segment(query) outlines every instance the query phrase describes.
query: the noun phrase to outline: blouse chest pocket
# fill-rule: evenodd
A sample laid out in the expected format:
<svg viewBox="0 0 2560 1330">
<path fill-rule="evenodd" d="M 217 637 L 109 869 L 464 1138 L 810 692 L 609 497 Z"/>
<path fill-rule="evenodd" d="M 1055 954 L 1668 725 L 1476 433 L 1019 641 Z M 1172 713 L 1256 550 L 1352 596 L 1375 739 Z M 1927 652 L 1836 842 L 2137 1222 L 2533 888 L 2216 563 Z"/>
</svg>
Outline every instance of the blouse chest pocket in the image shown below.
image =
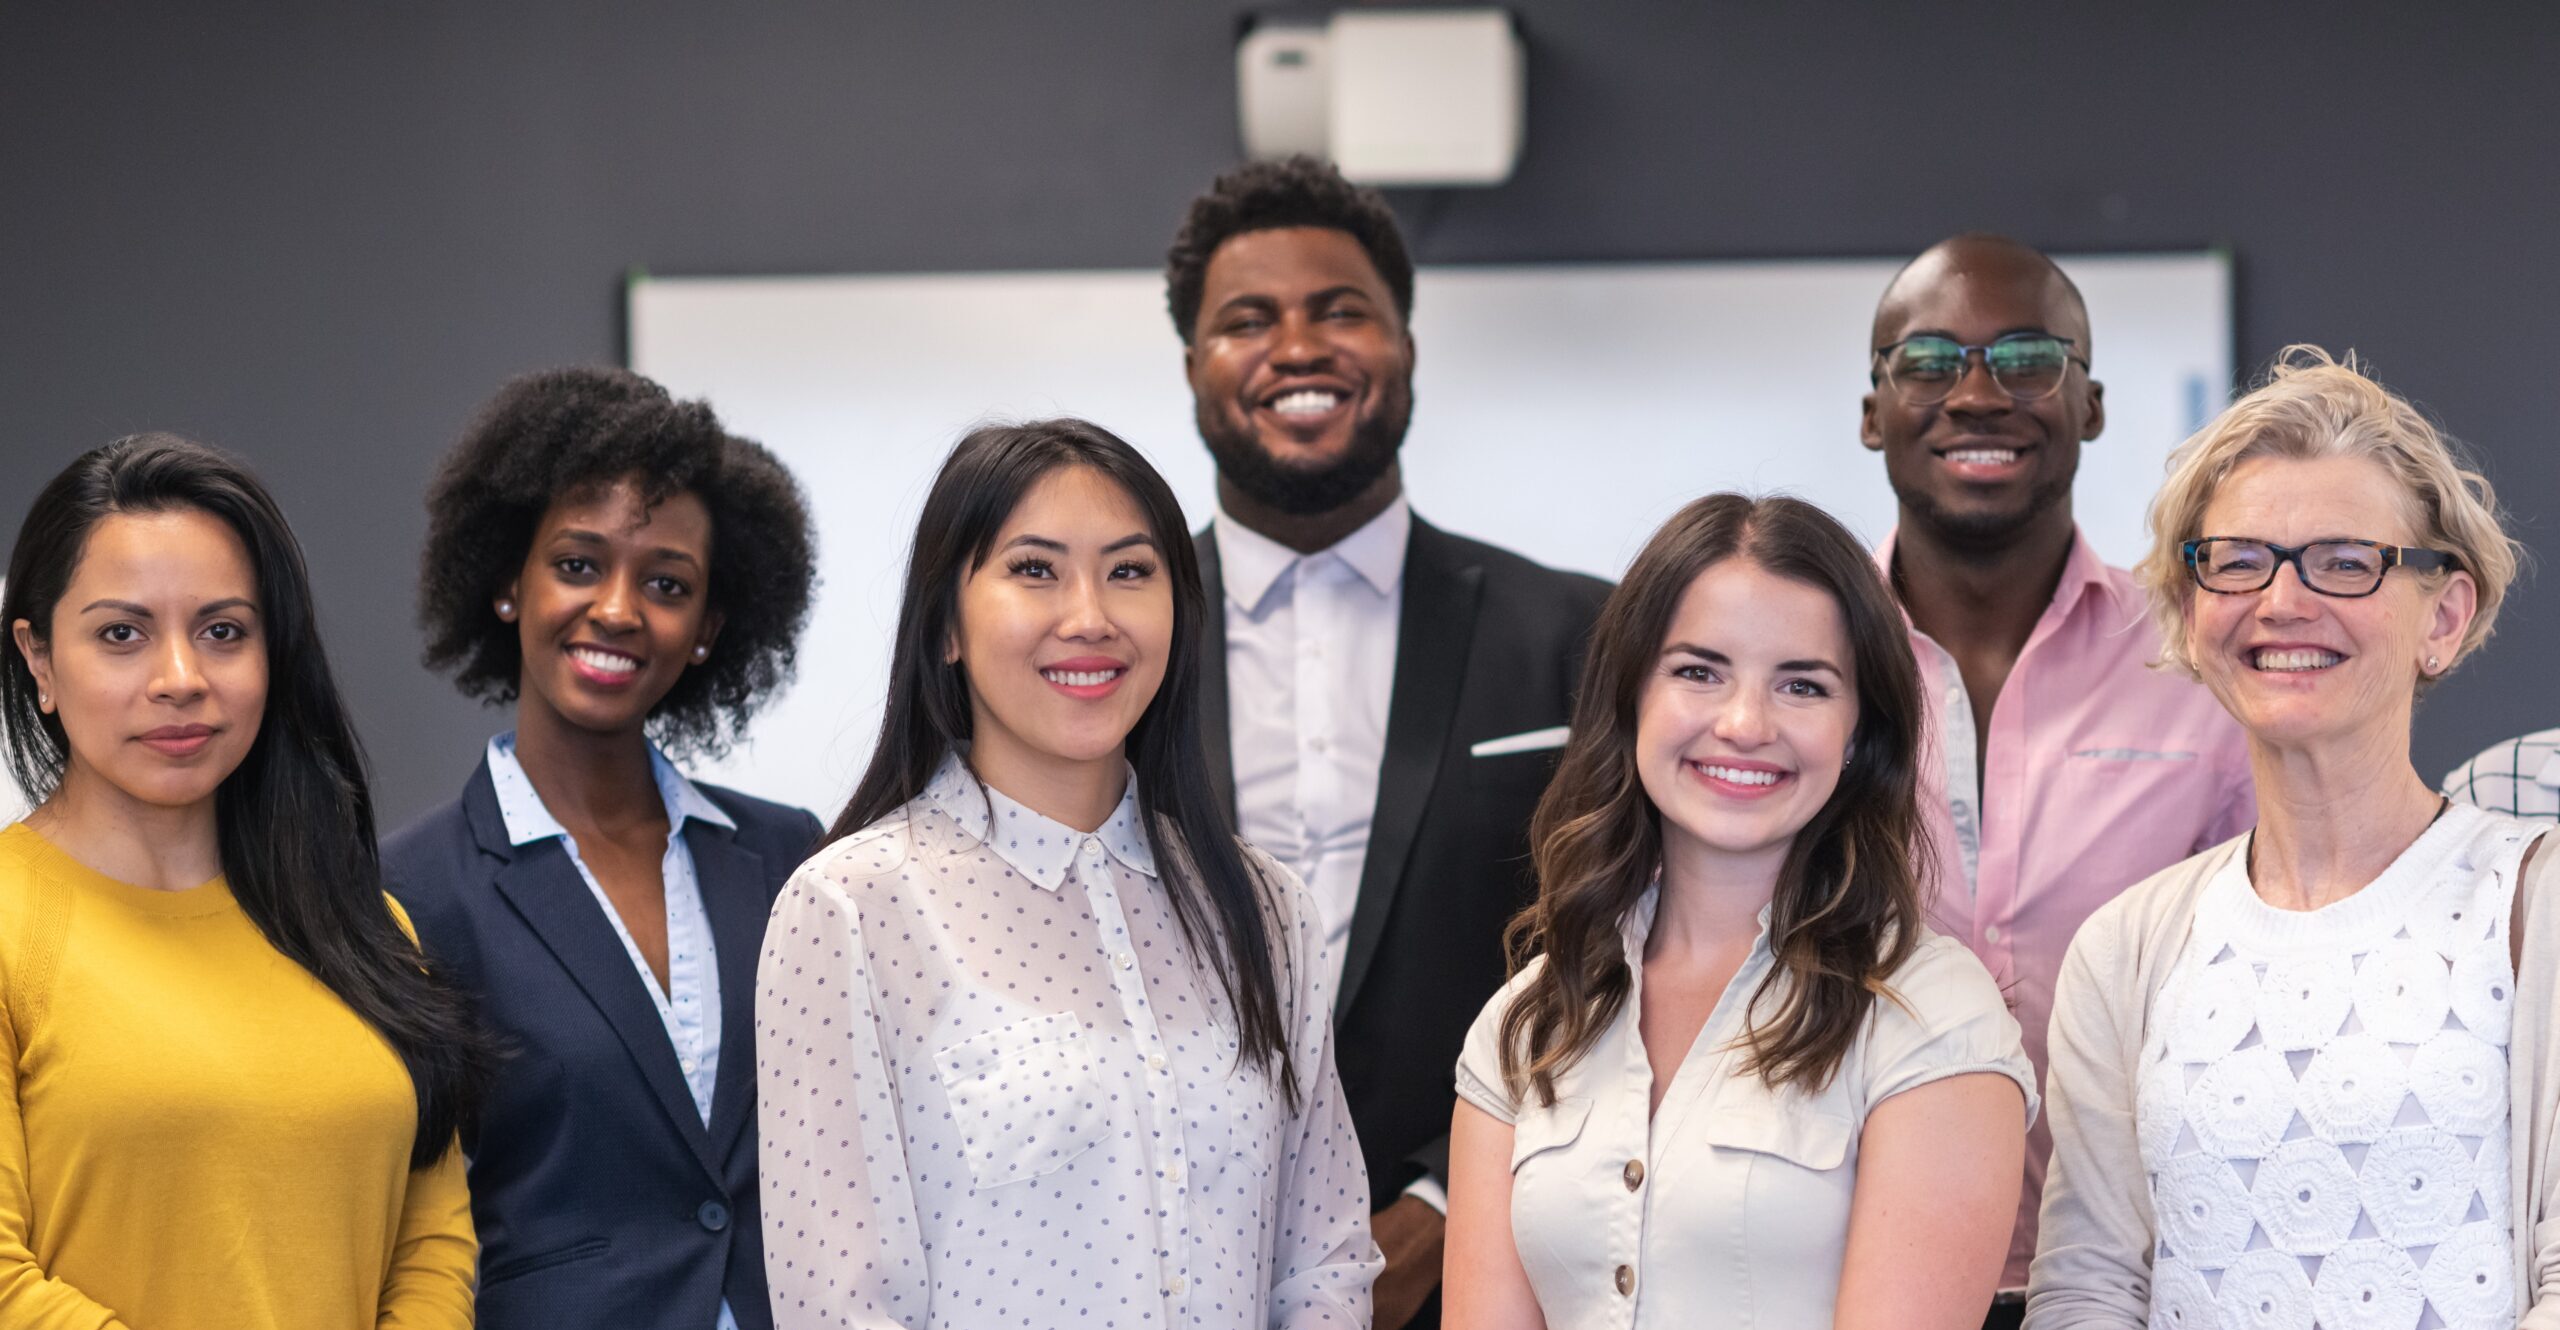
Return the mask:
<svg viewBox="0 0 2560 1330">
<path fill-rule="evenodd" d="M 1823 1095 L 1809 1099 L 1791 1094 L 1773 1094 L 1755 1080 L 1731 1082 L 1707 1109 L 1707 1117 L 1701 1137 L 1713 1147 L 1772 1157 L 1814 1172 L 1827 1172 L 1843 1165 L 1854 1130 L 1852 1121 Z"/>
<path fill-rule="evenodd" d="M 1551 1164 L 1561 1159 L 1580 1137 L 1594 1102 L 1589 1097 L 1561 1097 L 1552 1106 L 1538 1106 L 1532 1098 L 1525 1104 L 1513 1123 L 1514 1140 L 1510 1165 L 1515 1177 L 1525 1168 L 1539 1162 Z"/>
<path fill-rule="evenodd" d="M 1064 1167 L 1098 1143 L 1109 1126 L 1093 1046 L 1079 1017 L 1062 1013 L 1022 1020 L 939 1048 L 934 1055 L 936 1070 L 952 1112 L 977 1190 L 1042 1176 Z"/>
</svg>

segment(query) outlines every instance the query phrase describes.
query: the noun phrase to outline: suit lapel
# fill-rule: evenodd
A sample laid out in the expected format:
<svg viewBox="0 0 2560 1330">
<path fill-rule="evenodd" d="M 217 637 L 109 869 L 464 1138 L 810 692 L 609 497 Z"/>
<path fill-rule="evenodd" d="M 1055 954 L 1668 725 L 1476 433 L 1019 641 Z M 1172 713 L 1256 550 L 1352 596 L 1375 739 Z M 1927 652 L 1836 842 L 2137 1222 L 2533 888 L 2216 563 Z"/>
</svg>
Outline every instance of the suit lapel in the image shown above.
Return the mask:
<svg viewBox="0 0 2560 1330">
<path fill-rule="evenodd" d="M 1416 517 L 1412 525 L 1402 583 L 1397 646 L 1377 800 L 1347 944 L 1343 976 L 1335 1006 L 1337 1020 L 1351 1008 L 1378 947 L 1424 811 L 1441 770 L 1471 648 L 1483 568 L 1465 561 L 1456 544 Z"/>
<path fill-rule="evenodd" d="M 763 858 L 737 844 L 730 831 L 697 821 L 689 821 L 685 832 L 713 938 L 722 1002 L 722 1031 L 709 1127 L 709 1143 L 714 1155 L 723 1155 L 751 1115 L 755 1090 L 754 1009 L 757 967 L 770 904 Z"/>
<path fill-rule="evenodd" d="M 1201 658 L 1196 672 L 1199 679 L 1201 740 L 1215 796 L 1233 823 L 1239 821 L 1233 763 L 1222 569 L 1213 529 L 1205 529 L 1196 537 L 1206 607 L 1202 617 Z"/>
<path fill-rule="evenodd" d="M 723 1175 L 713 1159 L 706 1133 L 655 1003 L 614 929 L 557 837 L 519 847 L 508 843 L 485 766 L 469 792 L 475 828 L 483 847 L 507 860 L 494 879 L 496 888 L 605 1018 L 637 1066 L 643 1080 L 695 1154 L 715 1179 Z"/>
</svg>

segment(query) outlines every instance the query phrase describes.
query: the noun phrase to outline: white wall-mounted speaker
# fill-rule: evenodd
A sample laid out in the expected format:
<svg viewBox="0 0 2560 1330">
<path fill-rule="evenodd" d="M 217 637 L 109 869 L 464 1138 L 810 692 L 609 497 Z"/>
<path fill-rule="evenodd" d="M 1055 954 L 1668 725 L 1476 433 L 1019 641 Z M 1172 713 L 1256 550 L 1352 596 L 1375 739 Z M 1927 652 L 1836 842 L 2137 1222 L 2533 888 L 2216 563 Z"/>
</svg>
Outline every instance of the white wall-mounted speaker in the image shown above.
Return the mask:
<svg viewBox="0 0 2560 1330">
<path fill-rule="evenodd" d="M 1303 152 L 1331 159 L 1350 180 L 1374 185 L 1487 186 L 1506 181 L 1517 163 L 1525 127 L 1525 50 L 1515 21 L 1500 9 L 1361 10 L 1339 12 L 1320 25 L 1310 18 L 1257 21 L 1238 43 L 1239 116 L 1246 153 L 1257 158 Z"/>
<path fill-rule="evenodd" d="M 1239 40 L 1236 56 L 1241 130 L 1246 154 L 1253 159 L 1273 159 L 1300 153 L 1324 158 L 1329 154 L 1331 101 L 1328 29 L 1322 22 L 1311 20 L 1258 21 Z"/>
</svg>

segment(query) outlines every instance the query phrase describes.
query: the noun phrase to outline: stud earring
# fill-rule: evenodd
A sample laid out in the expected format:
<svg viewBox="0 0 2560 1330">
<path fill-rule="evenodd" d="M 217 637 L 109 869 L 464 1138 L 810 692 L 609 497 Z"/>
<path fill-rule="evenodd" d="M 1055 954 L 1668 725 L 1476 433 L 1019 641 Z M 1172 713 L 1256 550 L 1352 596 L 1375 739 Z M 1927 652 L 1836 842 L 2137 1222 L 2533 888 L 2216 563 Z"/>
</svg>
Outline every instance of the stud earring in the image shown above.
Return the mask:
<svg viewBox="0 0 2560 1330">
<path fill-rule="evenodd" d="M 515 614 L 515 607 L 512 601 L 507 599 L 501 599 L 496 602 L 496 613 L 503 619 L 511 619 Z"/>
<path fill-rule="evenodd" d="M 2430 656 L 2427 661 L 2426 668 L 2431 673 L 2436 672 L 2439 668 L 2440 662 L 2438 657 L 2434 656 Z"/>
<path fill-rule="evenodd" d="M 707 660 L 709 649 L 707 645 L 696 645 L 692 650 L 692 657 L 695 662 L 699 663 Z"/>
<path fill-rule="evenodd" d="M 40 709 L 50 707 L 50 699 L 49 694 L 43 692 L 39 692 L 38 699 Z"/>
</svg>

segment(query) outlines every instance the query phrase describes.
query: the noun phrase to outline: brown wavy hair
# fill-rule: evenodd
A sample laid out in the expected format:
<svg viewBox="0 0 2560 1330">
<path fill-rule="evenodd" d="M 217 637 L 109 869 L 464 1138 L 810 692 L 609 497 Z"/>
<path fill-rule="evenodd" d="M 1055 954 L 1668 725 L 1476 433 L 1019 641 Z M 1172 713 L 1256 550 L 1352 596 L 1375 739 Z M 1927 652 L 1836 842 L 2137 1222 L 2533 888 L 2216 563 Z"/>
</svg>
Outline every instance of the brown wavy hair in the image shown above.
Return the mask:
<svg viewBox="0 0 2560 1330">
<path fill-rule="evenodd" d="M 1506 933 L 1514 974 L 1541 953 L 1547 962 L 1519 989 L 1502 1022 L 1503 1074 L 1513 1095 L 1533 1087 L 1543 1104 L 1555 1102 L 1554 1078 L 1584 1055 L 1622 1009 L 1632 986 L 1620 937 L 1620 923 L 1661 871 L 1661 817 L 1639 780 L 1635 756 L 1638 707 L 1683 594 L 1707 568 L 1732 557 L 1830 593 L 1844 614 L 1859 712 L 1839 786 L 1796 836 L 1782 864 L 1770 909 L 1770 945 L 1776 963 L 1752 996 L 1742 1044 L 1750 1053 L 1744 1068 L 1772 1087 L 1822 1088 L 1836 1072 L 1879 997 L 1897 1001 L 1885 981 L 1915 951 L 1922 927 L 1928 848 L 1915 802 L 1922 747 L 1921 691 L 1904 619 L 1868 551 L 1832 517 L 1802 500 L 1717 493 L 1688 504 L 1650 539 L 1599 614 L 1560 768 L 1535 811 L 1531 832 L 1539 896 Z"/>
</svg>

